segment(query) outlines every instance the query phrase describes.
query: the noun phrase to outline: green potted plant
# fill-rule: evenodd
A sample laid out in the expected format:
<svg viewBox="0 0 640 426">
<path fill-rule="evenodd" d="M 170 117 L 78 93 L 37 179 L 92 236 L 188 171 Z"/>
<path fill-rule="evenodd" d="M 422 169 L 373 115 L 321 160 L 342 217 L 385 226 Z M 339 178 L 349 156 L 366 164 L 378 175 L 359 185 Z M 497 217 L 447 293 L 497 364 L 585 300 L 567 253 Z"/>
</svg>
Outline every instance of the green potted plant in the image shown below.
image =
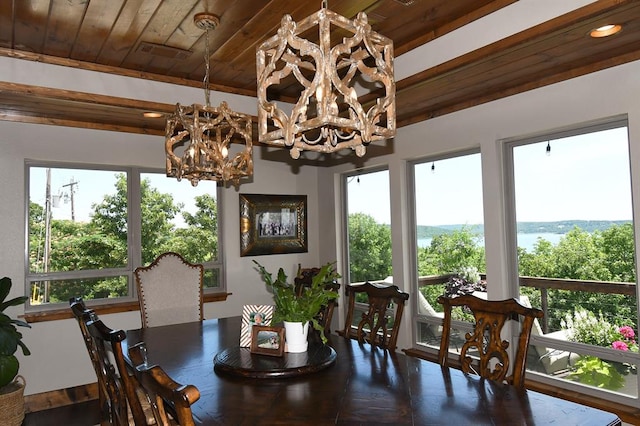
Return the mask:
<svg viewBox="0 0 640 426">
<path fill-rule="evenodd" d="M 290 352 L 306 352 L 306 330 L 309 324 L 318 331 L 325 344 L 327 340 L 323 328 L 317 319 L 320 310 L 332 300 L 338 299 L 339 293 L 328 286 L 341 276 L 333 268 L 334 263 L 328 263 L 318 269 L 318 273 L 313 276 L 310 285 L 297 290 L 295 285 L 287 282 L 287 276 L 281 267 L 275 279 L 261 264 L 254 260 L 262 278 L 273 294 L 275 305 L 273 323 L 283 322 L 287 331 L 286 338 Z M 293 326 L 288 323 L 300 323 L 295 326 L 303 333 L 304 345 L 298 349 L 291 344 Z"/>
<path fill-rule="evenodd" d="M 30 355 L 30 351 L 22 341 L 22 335 L 15 326 L 30 327 L 26 322 L 11 318 L 3 312 L 9 307 L 21 305 L 27 300 L 26 295 L 5 301 L 9 294 L 12 284 L 10 278 L 4 276 L 0 281 L 0 409 L 6 425 L 21 425 L 24 417 L 24 381 L 21 383 L 15 380 L 19 370 L 19 362 L 14 354 L 20 346 L 25 356 Z"/>
</svg>

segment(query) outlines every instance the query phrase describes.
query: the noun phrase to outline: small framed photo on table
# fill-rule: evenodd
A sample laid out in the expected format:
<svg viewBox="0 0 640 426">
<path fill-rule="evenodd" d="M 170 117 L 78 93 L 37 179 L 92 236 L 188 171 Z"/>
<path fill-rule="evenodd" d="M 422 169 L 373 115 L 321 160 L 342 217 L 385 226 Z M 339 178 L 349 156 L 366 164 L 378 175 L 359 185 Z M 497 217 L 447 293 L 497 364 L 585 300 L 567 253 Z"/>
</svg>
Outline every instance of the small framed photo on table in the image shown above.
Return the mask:
<svg viewBox="0 0 640 426">
<path fill-rule="evenodd" d="M 260 326 L 256 325 L 252 327 L 252 336 L 250 352 L 252 353 L 265 355 L 282 357 L 284 355 L 285 331 L 286 330 L 282 327 Z"/>
<path fill-rule="evenodd" d="M 251 347 L 252 333 L 252 328 L 255 326 L 270 326 L 274 310 L 274 305 L 244 305 L 243 308 L 241 328 L 240 343 L 240 347 Z"/>
</svg>

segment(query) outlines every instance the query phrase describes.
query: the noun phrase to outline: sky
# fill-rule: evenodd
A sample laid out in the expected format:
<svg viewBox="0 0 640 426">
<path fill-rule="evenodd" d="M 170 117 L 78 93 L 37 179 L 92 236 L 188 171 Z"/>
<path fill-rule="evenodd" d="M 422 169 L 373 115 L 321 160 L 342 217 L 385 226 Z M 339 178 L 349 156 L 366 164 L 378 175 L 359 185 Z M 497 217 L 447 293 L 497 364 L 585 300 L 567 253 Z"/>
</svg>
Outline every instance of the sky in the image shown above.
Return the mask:
<svg viewBox="0 0 640 426">
<path fill-rule="evenodd" d="M 598 220 L 630 220 L 632 216 L 628 147 L 626 128 L 622 128 L 549 141 L 551 148 L 550 156 L 546 154 L 547 141 L 514 148 L 514 160 L 517 221 Z M 416 166 L 416 217 L 419 225 L 476 224 L 483 223 L 481 172 L 480 153 L 461 157 L 422 163 Z M 350 178 L 348 185 L 348 207 L 350 213 L 361 212 L 373 216 L 378 223 L 390 223 L 390 211 L 388 171 L 360 175 L 359 183 L 356 178 Z"/>
<path fill-rule="evenodd" d="M 51 174 L 51 196 L 63 195 L 60 203 L 52 208 L 52 218 L 57 219 L 71 219 L 70 187 L 66 186 L 72 181 L 76 182 L 74 196 L 75 221 L 88 222 L 93 209 L 92 204 L 101 202 L 106 194 L 115 194 L 116 174 L 122 172 L 114 170 L 90 170 L 54 168 Z M 168 178 L 163 171 L 158 173 L 143 173 L 141 179 L 149 178 L 152 186 L 158 188 L 161 192 L 173 194 L 174 203 L 184 203 L 184 210 L 193 214 L 196 210 L 194 200 L 195 196 L 209 193 L 216 197 L 216 183 L 212 181 L 202 181 L 194 188 L 188 180 L 178 181 L 174 178 Z M 31 200 L 43 206 L 45 206 L 46 168 L 32 168 L 30 183 Z M 183 226 L 182 216 L 178 216 L 173 222 L 178 226 Z"/>
<path fill-rule="evenodd" d="M 517 221 L 596 220 L 630 220 L 632 216 L 627 136 L 624 128 L 550 141 L 551 153 L 546 155 L 547 142 L 514 147 L 514 163 L 516 190 Z M 483 223 L 482 195 L 480 153 L 454 158 L 422 163 L 416 166 L 416 213 L 419 225 L 476 224 Z M 68 183 L 75 182 L 74 202 L 76 221 L 88 221 L 92 210 L 91 205 L 101 201 L 105 194 L 115 194 L 115 170 L 88 171 L 58 168 L 52 170 L 51 195 L 70 195 Z M 390 204 L 388 171 L 384 170 L 349 178 L 348 187 L 348 213 L 362 212 L 373 216 L 378 223 L 390 224 Z M 194 197 L 204 193 L 216 194 L 216 182 L 203 181 L 195 188 L 186 180 L 180 182 L 161 173 L 142 175 L 152 180 L 152 186 L 172 194 L 176 202 L 184 203 L 186 211 L 195 212 Z M 45 192 L 45 168 L 32 169 L 30 185 L 32 200 L 44 206 Z M 71 219 L 71 203 L 67 196 L 67 203 L 61 202 L 52 209 L 54 219 Z M 176 221 L 176 225 L 181 226 L 181 216 Z"/>
</svg>

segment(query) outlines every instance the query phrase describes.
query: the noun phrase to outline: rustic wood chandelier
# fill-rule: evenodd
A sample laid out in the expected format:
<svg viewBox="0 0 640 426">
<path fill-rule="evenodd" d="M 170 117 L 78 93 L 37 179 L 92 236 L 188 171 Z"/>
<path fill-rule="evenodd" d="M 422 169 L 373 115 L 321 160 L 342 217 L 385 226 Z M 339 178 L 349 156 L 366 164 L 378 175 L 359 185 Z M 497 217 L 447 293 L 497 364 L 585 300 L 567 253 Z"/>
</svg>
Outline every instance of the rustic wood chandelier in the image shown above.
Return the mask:
<svg viewBox="0 0 640 426">
<path fill-rule="evenodd" d="M 201 180 L 228 181 L 233 180 L 237 185 L 240 178 L 252 176 L 253 171 L 252 148 L 252 121 L 250 116 L 232 111 L 224 101 L 218 108 L 210 106 L 209 75 L 209 30 L 218 26 L 219 20 L 214 14 L 200 13 L 194 16 L 195 25 L 206 32 L 205 66 L 206 66 L 204 82 L 205 98 L 205 106 L 198 104 L 183 106 L 178 103 L 175 112 L 167 118 L 165 147 L 166 155 L 166 172 L 168 177 L 176 177 L 179 181 L 183 178 L 188 179 L 194 187 Z M 237 146 L 245 146 L 233 156 L 230 152 L 235 141 Z"/>
<path fill-rule="evenodd" d="M 324 0 L 321 10 L 296 24 L 289 15 L 285 15 L 276 34 L 261 44 L 257 50 L 258 133 L 260 142 L 270 145 L 289 148 L 291 157 L 297 159 L 304 150 L 329 153 L 348 148 L 355 150 L 357 156 L 363 157 L 370 142 L 394 137 L 396 132 L 395 111 L 395 84 L 393 76 L 393 44 L 391 40 L 373 31 L 364 12 L 360 12 L 354 22 L 328 9 Z M 278 87 L 297 86 L 301 92 L 289 116 L 280 108 L 275 100 L 269 100 L 269 89 Z M 309 34 L 316 25 L 319 29 L 318 43 L 299 37 L 300 33 Z M 334 38 L 338 35 L 343 39 L 332 47 L 331 33 L 335 29 Z M 356 88 L 367 95 L 358 96 Z"/>
</svg>

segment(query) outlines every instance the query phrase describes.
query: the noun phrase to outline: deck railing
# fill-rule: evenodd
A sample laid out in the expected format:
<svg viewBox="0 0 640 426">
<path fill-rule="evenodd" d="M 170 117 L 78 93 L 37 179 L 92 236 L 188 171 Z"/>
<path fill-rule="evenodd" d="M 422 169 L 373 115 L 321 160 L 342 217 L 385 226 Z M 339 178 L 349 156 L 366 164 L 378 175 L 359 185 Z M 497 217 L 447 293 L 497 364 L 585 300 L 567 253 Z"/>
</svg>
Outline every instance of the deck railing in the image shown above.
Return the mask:
<svg viewBox="0 0 640 426">
<path fill-rule="evenodd" d="M 541 308 L 544 313 L 542 324 L 543 333 L 548 333 L 548 311 L 549 307 L 548 292 L 549 289 L 610 294 L 616 294 L 636 297 L 636 283 L 620 282 L 610 282 L 568 279 L 545 278 L 537 277 L 519 276 L 519 283 L 521 287 L 531 287 L 540 290 L 541 298 Z M 428 276 L 420 277 L 418 283 L 419 287 L 433 285 L 445 284 L 452 275 L 440 275 L 438 276 Z M 484 280 L 486 275 L 481 275 Z"/>
</svg>

